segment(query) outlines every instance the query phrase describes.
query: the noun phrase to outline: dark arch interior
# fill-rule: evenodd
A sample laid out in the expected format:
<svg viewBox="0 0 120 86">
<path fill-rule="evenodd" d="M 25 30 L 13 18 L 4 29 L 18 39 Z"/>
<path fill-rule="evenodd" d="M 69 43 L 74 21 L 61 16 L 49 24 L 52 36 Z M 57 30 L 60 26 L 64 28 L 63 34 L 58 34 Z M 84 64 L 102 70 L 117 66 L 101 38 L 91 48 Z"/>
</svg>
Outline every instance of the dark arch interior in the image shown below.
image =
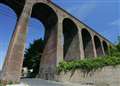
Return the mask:
<svg viewBox="0 0 120 86">
<path fill-rule="evenodd" d="M 106 55 L 110 54 L 109 53 L 108 50 L 108 46 L 106 42 L 104 40 L 103 42 L 103 46 L 105 54 Z"/>
<path fill-rule="evenodd" d="M 93 57 L 94 55 L 93 49 L 92 38 L 90 34 L 86 29 L 82 29 L 82 37 L 83 43 L 84 53 L 86 58 L 89 57 Z"/>
<path fill-rule="evenodd" d="M 101 43 L 100 39 L 96 36 L 94 36 L 94 41 L 96 50 L 97 56 L 99 56 L 103 55 L 103 53 Z"/>
<path fill-rule="evenodd" d="M 69 60 L 71 60 L 74 59 L 78 57 L 79 56 L 75 54 L 74 52 L 79 52 L 77 51 L 79 47 L 78 44 L 79 44 L 78 41 L 78 31 L 77 27 L 73 21 L 67 18 L 63 20 L 63 28 L 64 42 L 64 46 L 63 44 L 64 48 L 64 59 L 67 60 L 69 58 L 73 58 Z M 71 55 L 70 54 L 74 53 L 74 55 L 75 56 Z M 67 54 L 69 54 L 68 57 L 67 59 Z M 69 50 L 73 50 L 73 53 L 72 51 Z"/>
<path fill-rule="evenodd" d="M 32 15 L 31 14 L 32 17 L 37 19 L 41 21 L 39 22 L 42 22 L 46 30 L 45 31 L 45 36 L 44 40 L 47 41 L 50 35 L 52 30 L 55 29 L 56 29 L 58 19 L 56 13 L 52 10 L 53 9 L 48 6 L 42 3 L 38 3 L 33 6 Z"/>
<path fill-rule="evenodd" d="M 20 17 L 21 14 L 25 4 L 25 0 L 0 0 L 0 3 L 4 4 L 8 6 L 12 9 L 13 9 L 17 16 Z"/>
</svg>

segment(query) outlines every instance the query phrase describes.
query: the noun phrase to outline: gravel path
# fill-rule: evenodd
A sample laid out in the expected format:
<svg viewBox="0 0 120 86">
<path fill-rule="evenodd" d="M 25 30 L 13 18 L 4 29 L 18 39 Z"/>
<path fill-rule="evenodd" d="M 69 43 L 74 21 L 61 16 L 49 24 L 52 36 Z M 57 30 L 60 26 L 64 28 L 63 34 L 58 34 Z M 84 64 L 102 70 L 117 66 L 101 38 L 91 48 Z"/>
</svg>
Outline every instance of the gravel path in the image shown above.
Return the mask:
<svg viewBox="0 0 120 86">
<path fill-rule="evenodd" d="M 58 82 L 46 80 L 36 79 L 22 79 L 20 84 L 16 85 L 6 85 L 9 86 L 94 86 L 92 85 L 82 85 L 78 83 L 74 83 L 73 85 L 73 83 L 65 82 Z"/>
</svg>

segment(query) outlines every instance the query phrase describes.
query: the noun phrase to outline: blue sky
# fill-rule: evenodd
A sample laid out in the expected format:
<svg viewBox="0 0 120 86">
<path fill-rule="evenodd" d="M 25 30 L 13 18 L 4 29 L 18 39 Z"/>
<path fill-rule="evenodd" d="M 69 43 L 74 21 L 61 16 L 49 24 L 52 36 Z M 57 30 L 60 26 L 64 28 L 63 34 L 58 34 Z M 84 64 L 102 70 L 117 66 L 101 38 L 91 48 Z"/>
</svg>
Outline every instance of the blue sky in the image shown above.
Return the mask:
<svg viewBox="0 0 120 86">
<path fill-rule="evenodd" d="M 55 3 L 66 10 L 74 16 L 92 28 L 96 31 L 100 33 L 101 35 L 105 37 L 112 42 L 115 43 L 117 42 L 117 36 L 120 35 L 120 0 L 51 0 Z M 0 69 L 1 69 L 5 56 L 10 38 L 12 34 L 13 28 L 14 30 L 16 20 L 16 16 L 12 9 L 4 5 L 0 4 L 0 40 Z M 34 42 L 32 41 L 41 37 L 43 38 L 44 36 L 44 26 L 38 20 L 34 19 L 30 19 L 30 21 L 28 27 L 28 33 L 27 37 L 26 46 L 27 48 L 29 45 L 29 43 Z"/>
</svg>

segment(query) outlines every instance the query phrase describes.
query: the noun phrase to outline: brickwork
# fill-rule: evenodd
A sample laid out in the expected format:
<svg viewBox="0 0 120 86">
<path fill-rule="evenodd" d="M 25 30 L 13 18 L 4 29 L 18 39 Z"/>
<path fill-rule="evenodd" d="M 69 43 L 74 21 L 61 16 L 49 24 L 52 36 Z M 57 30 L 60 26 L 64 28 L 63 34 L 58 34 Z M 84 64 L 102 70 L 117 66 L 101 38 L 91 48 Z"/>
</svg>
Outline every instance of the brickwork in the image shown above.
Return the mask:
<svg viewBox="0 0 120 86">
<path fill-rule="evenodd" d="M 68 48 L 66 51 L 66 56 L 67 60 L 72 59 L 72 60 L 77 59 L 83 59 L 86 57 L 91 57 L 89 56 L 95 57 L 96 55 L 95 42 L 94 44 L 93 38 L 95 34 L 100 40 L 102 49 L 100 49 L 104 56 L 106 54 L 109 45 L 112 45 L 109 41 L 90 28 L 86 25 L 80 21 L 64 10 L 53 3 L 46 0 L 14 0 L 10 1 L 6 0 L 0 0 L 0 3 L 7 5 L 14 10 L 18 17 L 15 29 L 9 45 L 8 51 L 6 57 L 2 71 L 1 78 L 2 76 L 2 80 L 7 81 L 19 82 L 20 80 L 21 73 L 24 55 L 25 43 L 27 32 L 27 25 L 30 17 L 32 17 L 36 18 L 42 22 L 44 24 L 45 28 L 45 38 L 46 44 L 42 58 L 40 66 L 40 71 L 38 75 L 38 77 L 46 79 L 54 79 L 56 67 L 59 63 L 65 59 L 64 53 L 65 55 L 64 48 L 68 45 L 64 46 L 65 43 L 63 42 L 64 38 L 63 32 L 67 29 L 65 28 L 63 28 L 63 20 L 66 18 L 70 19 L 75 24 L 76 28 L 71 28 L 69 27 L 70 30 L 68 30 L 72 32 L 74 36 L 74 37 L 69 33 L 66 34 L 70 34 L 66 37 L 65 41 L 69 39 L 71 37 L 73 37 L 72 40 L 68 41 L 67 41 L 69 45 L 67 48 Z M 87 30 L 89 35 L 84 35 L 84 37 L 81 34 L 83 28 Z M 87 39 L 87 41 L 85 45 L 83 39 L 85 38 L 89 38 L 91 39 Z M 106 42 L 107 46 L 108 47 L 104 46 L 103 41 Z M 69 26 L 68 24 L 66 27 Z M 71 31 L 72 29 L 74 30 L 72 31 Z M 86 45 L 86 47 L 83 46 Z M 91 38 L 90 36 L 91 34 Z"/>
</svg>

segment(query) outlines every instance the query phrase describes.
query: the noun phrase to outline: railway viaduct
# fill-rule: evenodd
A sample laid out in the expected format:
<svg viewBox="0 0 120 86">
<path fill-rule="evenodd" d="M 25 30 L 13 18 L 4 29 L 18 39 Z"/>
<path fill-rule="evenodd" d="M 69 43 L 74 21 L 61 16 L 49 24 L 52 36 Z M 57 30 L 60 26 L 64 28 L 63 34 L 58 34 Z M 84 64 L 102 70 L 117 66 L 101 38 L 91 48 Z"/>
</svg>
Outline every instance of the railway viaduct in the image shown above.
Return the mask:
<svg viewBox="0 0 120 86">
<path fill-rule="evenodd" d="M 8 49 L 3 68 L 2 73 L 2 80 L 5 81 L 12 81 L 19 82 L 20 80 L 21 73 L 24 56 L 25 43 L 27 31 L 27 25 L 30 17 L 36 18 L 37 19 L 41 22 L 42 22 L 45 28 L 45 34 L 44 38 L 45 42 L 45 46 L 41 61 L 39 74 L 38 77 L 45 79 L 54 79 L 55 72 L 55 68 L 59 63 L 60 62 L 64 60 L 68 61 L 71 60 L 76 60 L 88 58 L 95 58 L 99 56 L 105 55 L 109 53 L 109 48 L 112 44 L 98 33 L 85 24 L 80 21 L 76 18 L 55 4 L 46 0 L 0 0 L 0 4 L 4 4 L 10 7 L 15 12 L 17 16 L 17 20 L 16 24 Z"/>
</svg>

